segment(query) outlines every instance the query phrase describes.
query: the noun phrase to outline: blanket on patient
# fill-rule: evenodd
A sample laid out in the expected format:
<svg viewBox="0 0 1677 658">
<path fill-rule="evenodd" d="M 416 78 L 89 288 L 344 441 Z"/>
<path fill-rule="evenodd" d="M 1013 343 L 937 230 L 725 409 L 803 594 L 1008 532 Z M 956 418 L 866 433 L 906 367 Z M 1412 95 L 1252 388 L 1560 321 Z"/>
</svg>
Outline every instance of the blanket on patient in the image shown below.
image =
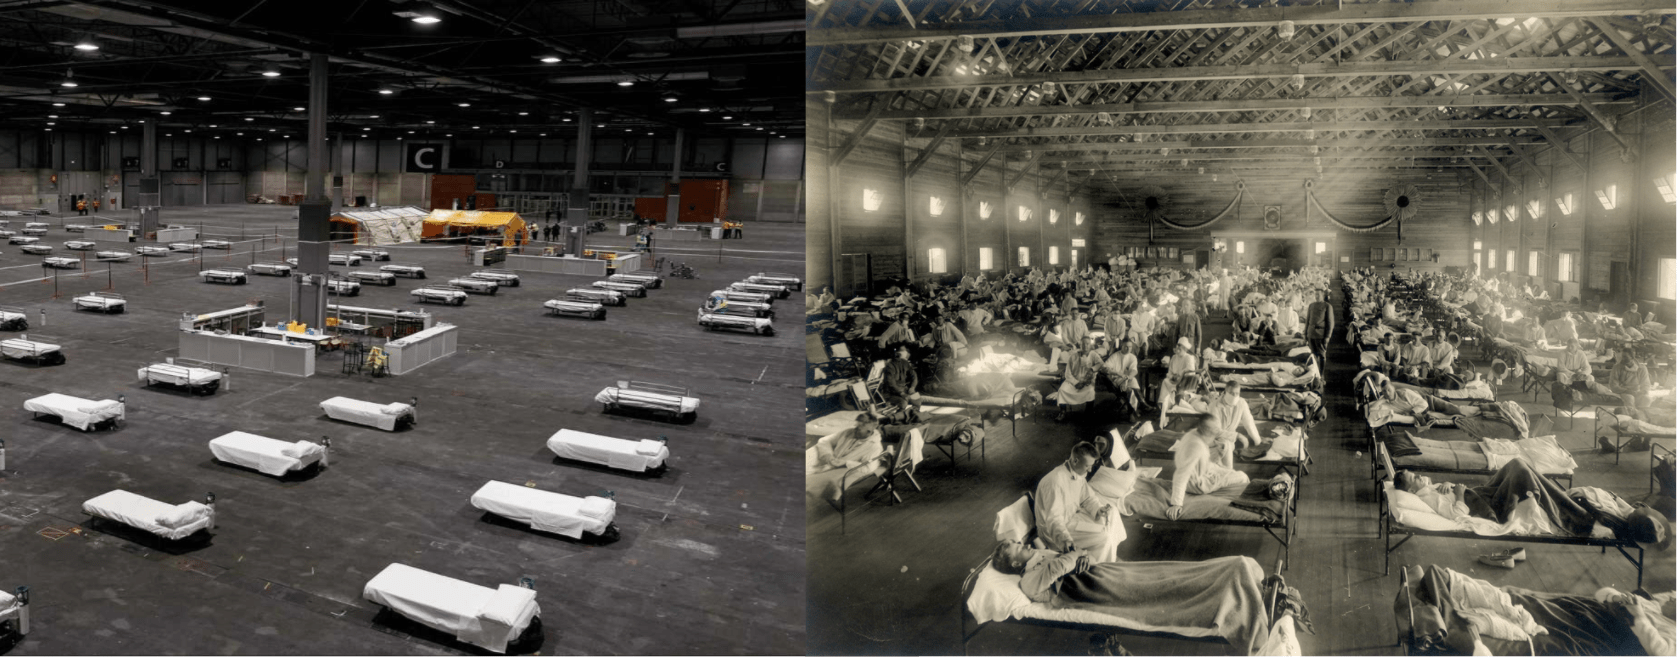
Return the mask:
<svg viewBox="0 0 1677 658">
<path fill-rule="evenodd" d="M 1615 611 L 1613 605 L 1598 601 L 1587 595 L 1550 594 L 1514 587 L 1499 587 L 1438 566 L 1429 566 L 1424 577 L 1414 587 L 1415 604 L 1436 606 L 1445 620 L 1453 613 L 1462 615 L 1481 635 L 1481 639 L 1494 655 L 1604 656 L 1619 655 L 1649 655 L 1633 633 L 1627 618 Z"/>
<path fill-rule="evenodd" d="M 1254 655 L 1267 639 L 1266 612 L 1260 588 L 1262 570 L 1251 557 L 1231 556 L 1196 562 L 1110 562 L 1093 565 L 1087 573 L 1066 575 L 1058 581 L 1058 591 L 1052 602 L 1053 607 L 1089 610 L 1157 626 L 1212 628 L 1238 651 Z"/>
</svg>

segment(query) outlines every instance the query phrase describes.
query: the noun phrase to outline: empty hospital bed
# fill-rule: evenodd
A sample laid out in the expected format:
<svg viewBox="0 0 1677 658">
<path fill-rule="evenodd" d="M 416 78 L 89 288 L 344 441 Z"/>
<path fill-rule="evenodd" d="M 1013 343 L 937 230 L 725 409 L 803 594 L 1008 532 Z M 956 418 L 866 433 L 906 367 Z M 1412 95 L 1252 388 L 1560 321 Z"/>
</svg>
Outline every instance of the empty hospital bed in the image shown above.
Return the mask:
<svg viewBox="0 0 1677 658">
<path fill-rule="evenodd" d="M 318 463 L 320 470 L 329 466 L 330 439 L 325 439 L 319 444 L 307 441 L 287 442 L 235 430 L 211 440 L 208 444 L 216 460 L 252 469 L 273 477 L 282 477 L 288 473 L 302 470 Z"/>
<path fill-rule="evenodd" d="M 145 386 L 164 385 L 206 395 L 213 394 L 219 387 L 223 374 L 211 369 L 191 367 L 172 363 L 157 363 L 138 369 L 138 377 Z"/>
<path fill-rule="evenodd" d="M 0 307 L 0 330 L 7 331 L 24 331 L 28 329 L 27 315 L 20 309 L 12 307 Z"/>
<path fill-rule="evenodd" d="M 287 263 L 254 263 L 247 266 L 247 270 L 253 274 L 258 274 L 270 276 L 289 276 L 292 270 L 292 266 Z"/>
<path fill-rule="evenodd" d="M 648 289 L 657 289 L 662 287 L 663 279 L 655 274 L 633 273 L 616 273 L 607 277 L 607 280 L 638 284 L 643 286 Z"/>
<path fill-rule="evenodd" d="M 57 365 L 65 363 L 66 359 L 59 345 L 37 341 L 29 340 L 26 335 L 18 338 L 0 341 L 0 354 L 6 358 L 38 365 Z"/>
<path fill-rule="evenodd" d="M 246 271 L 229 268 L 218 268 L 200 271 L 200 276 L 204 282 L 234 285 L 242 285 L 248 282 Z"/>
<path fill-rule="evenodd" d="M 349 253 L 370 261 L 391 261 L 391 256 L 389 252 L 384 250 L 370 249 L 353 250 Z"/>
<path fill-rule="evenodd" d="M 802 279 L 792 274 L 772 273 L 758 273 L 745 278 L 746 282 L 755 284 L 784 286 L 796 291 L 800 291 L 804 288 Z"/>
<path fill-rule="evenodd" d="M 631 409 L 640 411 L 668 414 L 679 422 L 690 422 L 695 419 L 700 400 L 690 395 L 690 390 L 683 387 L 644 382 L 619 380 L 616 385 L 604 388 L 596 397 L 596 401 L 602 403 L 607 414 Z"/>
<path fill-rule="evenodd" d="M 44 415 L 56 416 L 65 424 L 79 429 L 85 432 L 104 424 L 108 424 L 113 427 L 125 418 L 125 406 L 122 400 L 90 400 L 57 393 L 49 394 L 26 400 L 24 405 L 26 410 L 37 416 Z"/>
<path fill-rule="evenodd" d="M 749 309 L 741 308 L 739 313 L 720 312 L 701 308 L 698 312 L 697 320 L 699 324 L 707 330 L 713 330 L 725 329 L 739 331 L 747 331 L 766 336 L 775 336 L 771 318 L 757 317 L 756 312 Z"/>
<path fill-rule="evenodd" d="M 622 470 L 660 474 L 666 469 L 669 451 L 664 441 L 620 439 L 565 429 L 561 429 L 547 440 L 547 448 L 560 458 L 598 464 Z"/>
<path fill-rule="evenodd" d="M 331 398 L 320 403 L 321 408 L 330 419 L 375 427 L 387 431 L 395 431 L 412 427 L 417 423 L 416 399 L 406 403 L 379 404 L 340 396 Z"/>
<path fill-rule="evenodd" d="M 213 493 L 207 496 L 207 504 L 190 501 L 176 506 L 123 490 L 117 489 L 85 501 L 82 510 L 96 519 L 103 519 L 145 531 L 169 541 L 177 541 L 215 526 L 215 498 Z"/>
<path fill-rule="evenodd" d="M 489 481 L 472 495 L 471 504 L 478 509 L 529 526 L 535 530 L 582 540 L 584 533 L 600 539 L 614 539 L 619 533 L 614 523 L 616 504 L 612 499 L 592 496 L 578 497 L 497 481 Z"/>
<path fill-rule="evenodd" d="M 422 266 L 406 265 L 385 265 L 379 267 L 378 271 L 400 277 L 408 278 L 423 279 L 427 277 L 425 270 Z"/>
<path fill-rule="evenodd" d="M 514 273 L 496 270 L 479 270 L 467 275 L 471 278 L 493 281 L 505 287 L 516 287 L 520 286 L 520 276 Z"/>
<path fill-rule="evenodd" d="M 607 312 L 602 304 L 581 299 L 552 299 L 543 302 L 544 312 L 549 315 L 581 317 L 597 320 L 605 320 Z"/>
<path fill-rule="evenodd" d="M 92 292 L 87 294 L 73 297 L 73 305 L 75 309 L 82 310 L 97 311 L 103 313 L 124 313 L 126 308 L 126 300 L 124 296 L 118 293 L 104 292 Z"/>
<path fill-rule="evenodd" d="M 493 296 L 498 291 L 500 284 L 491 280 L 472 277 L 450 278 L 448 285 L 459 288 L 469 293 L 485 294 Z"/>
<path fill-rule="evenodd" d="M 26 254 L 37 255 L 44 255 L 52 253 L 53 247 L 49 245 L 33 244 L 21 245 L 19 250 Z"/>
<path fill-rule="evenodd" d="M 43 259 L 42 263 L 44 267 L 55 269 L 79 269 L 81 265 L 81 260 L 76 258 L 64 257 L 48 257 Z"/>
<path fill-rule="evenodd" d="M 363 598 L 433 629 L 453 634 L 459 641 L 498 653 L 527 653 L 540 646 L 542 632 L 534 590 L 505 584 L 493 589 L 393 562 L 366 584 L 363 591 Z"/>
<path fill-rule="evenodd" d="M 602 280 L 591 282 L 592 287 L 606 290 L 615 291 L 627 296 L 643 298 L 647 296 L 647 287 L 638 283 L 634 283 L 610 280 Z"/>
</svg>

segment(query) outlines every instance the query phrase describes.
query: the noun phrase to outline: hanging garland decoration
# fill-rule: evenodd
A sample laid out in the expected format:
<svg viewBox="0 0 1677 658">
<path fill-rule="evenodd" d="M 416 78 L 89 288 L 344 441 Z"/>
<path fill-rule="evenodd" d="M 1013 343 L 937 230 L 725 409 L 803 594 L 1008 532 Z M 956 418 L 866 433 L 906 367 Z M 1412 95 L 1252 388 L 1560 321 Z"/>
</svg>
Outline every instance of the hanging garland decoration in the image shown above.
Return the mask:
<svg viewBox="0 0 1677 658">
<path fill-rule="evenodd" d="M 1341 228 L 1355 232 L 1371 232 L 1385 227 L 1398 219 L 1396 215 L 1392 215 L 1377 223 L 1367 226 L 1356 226 L 1350 225 L 1328 213 L 1313 194 L 1314 180 L 1306 180 L 1304 186 L 1306 190 L 1306 199 L 1308 208 L 1320 214 Z"/>
<path fill-rule="evenodd" d="M 1158 217 L 1159 222 L 1173 229 L 1180 230 L 1193 230 L 1207 227 L 1227 217 L 1238 216 L 1238 209 L 1244 193 L 1244 182 L 1237 179 L 1236 184 L 1237 193 L 1233 200 L 1219 213 L 1210 219 L 1195 225 L 1184 225 L 1175 223 L 1162 216 Z"/>
</svg>

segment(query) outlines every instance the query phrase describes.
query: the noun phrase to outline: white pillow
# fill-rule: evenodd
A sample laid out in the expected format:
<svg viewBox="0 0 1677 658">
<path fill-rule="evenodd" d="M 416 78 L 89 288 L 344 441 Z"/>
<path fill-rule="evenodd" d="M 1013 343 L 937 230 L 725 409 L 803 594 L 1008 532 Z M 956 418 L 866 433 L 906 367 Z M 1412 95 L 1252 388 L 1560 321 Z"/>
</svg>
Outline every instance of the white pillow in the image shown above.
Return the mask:
<svg viewBox="0 0 1677 658">
<path fill-rule="evenodd" d="M 664 443 L 659 441 L 643 439 L 636 446 L 636 453 L 645 456 L 657 456 L 664 447 Z"/>
<path fill-rule="evenodd" d="M 479 611 L 479 618 L 512 627 L 517 624 L 524 608 L 534 600 L 536 591 L 512 585 L 501 584 L 493 596 Z"/>
<path fill-rule="evenodd" d="M 1032 603 L 1020 588 L 1021 576 L 1004 574 L 989 566 L 985 566 L 977 578 L 971 595 L 966 602 L 968 607 L 979 624 L 1004 620 L 1029 607 Z"/>
<path fill-rule="evenodd" d="M 1023 541 L 1034 526 L 1034 512 L 1029 505 L 1027 497 L 1021 496 L 1017 501 L 997 513 L 994 529 L 997 541 Z"/>
<path fill-rule="evenodd" d="M 604 520 L 608 521 L 614 517 L 616 504 L 613 500 L 599 497 L 590 496 L 585 498 L 583 503 L 578 508 L 579 514 L 598 520 Z"/>
<path fill-rule="evenodd" d="M 409 407 L 408 405 L 401 403 L 390 403 L 380 408 L 380 410 L 383 414 L 390 415 L 400 415 L 404 414 L 408 411 Z"/>
<path fill-rule="evenodd" d="M 173 529 L 180 528 L 197 520 L 201 514 L 200 510 L 207 510 L 207 507 L 195 501 L 192 501 L 175 506 L 165 513 L 158 516 L 155 521 L 158 525 Z"/>
<path fill-rule="evenodd" d="M 1392 512 L 1396 520 L 1402 525 L 1425 530 L 1440 531 L 1462 530 L 1463 526 L 1438 514 L 1419 497 L 1409 492 L 1391 487 L 1388 483 Z"/>
</svg>

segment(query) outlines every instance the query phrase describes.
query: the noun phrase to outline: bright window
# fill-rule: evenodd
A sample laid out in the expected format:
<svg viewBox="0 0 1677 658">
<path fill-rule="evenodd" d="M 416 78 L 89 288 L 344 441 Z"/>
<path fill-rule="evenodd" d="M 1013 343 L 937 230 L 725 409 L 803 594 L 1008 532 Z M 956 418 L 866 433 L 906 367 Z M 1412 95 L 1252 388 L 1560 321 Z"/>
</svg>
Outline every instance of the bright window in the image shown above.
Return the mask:
<svg viewBox="0 0 1677 658">
<path fill-rule="evenodd" d="M 1030 267 L 1030 251 L 1028 247 L 1018 247 L 1018 267 Z"/>
<path fill-rule="evenodd" d="M 1669 175 L 1653 179 L 1657 188 L 1663 199 L 1666 203 L 1677 203 L 1677 175 Z"/>
<path fill-rule="evenodd" d="M 1667 258 L 1661 258 L 1659 262 L 1658 277 L 1658 296 L 1663 299 L 1677 299 L 1677 259 Z"/>
<path fill-rule="evenodd" d="M 1085 218 L 1084 213 L 1080 212 L 1076 212 L 1074 216 L 1074 224 L 1079 226 L 1083 224 Z"/>
<path fill-rule="evenodd" d="M 1607 185 L 1604 189 L 1595 191 L 1598 198 L 1598 200 L 1605 209 L 1612 210 L 1616 207 L 1616 185 Z"/>
<path fill-rule="evenodd" d="M 1475 268 L 1475 274 L 1481 273 L 1482 263 L 1482 252 L 1475 251 L 1473 255 L 1473 261 Z"/>
<path fill-rule="evenodd" d="M 1528 276 L 1534 277 L 1541 277 L 1542 252 L 1536 251 L 1530 251 L 1528 254 Z"/>
<path fill-rule="evenodd" d="M 1236 247 L 1235 252 L 1238 254 L 1244 254 L 1245 252 L 1244 241 L 1236 241 Z"/>
<path fill-rule="evenodd" d="M 1048 253 L 1048 265 L 1059 265 L 1059 252 L 1057 246 L 1050 246 Z"/>
<path fill-rule="evenodd" d="M 1576 274 L 1574 271 L 1574 255 L 1569 252 L 1563 252 L 1558 255 L 1557 263 L 1556 280 L 1562 282 L 1573 282 L 1577 280 Z"/>
<path fill-rule="evenodd" d="M 1488 256 L 1486 267 L 1490 269 L 1495 269 L 1497 266 L 1497 250 L 1490 250 L 1487 252 Z"/>
<path fill-rule="evenodd" d="M 1576 209 L 1574 205 L 1574 195 L 1569 192 L 1563 196 L 1556 198 L 1556 206 L 1560 209 L 1564 216 L 1570 216 Z"/>
<path fill-rule="evenodd" d="M 1323 254 L 1326 250 L 1326 242 L 1315 242 L 1314 249 L 1314 254 Z"/>
<path fill-rule="evenodd" d="M 1515 222 L 1519 220 L 1519 209 L 1517 205 L 1510 205 L 1503 209 L 1505 218 L 1510 222 Z"/>
<path fill-rule="evenodd" d="M 882 202 L 882 195 L 879 191 L 871 189 L 863 189 L 863 211 L 872 212 L 879 210 Z"/>
<path fill-rule="evenodd" d="M 1487 211 L 1487 219 L 1493 225 L 1498 223 L 1500 214 L 1499 210 L 1494 208 Z"/>
<path fill-rule="evenodd" d="M 1477 251 L 1482 249 L 1482 241 L 1477 240 L 1473 242 L 1473 250 Z"/>
<path fill-rule="evenodd" d="M 1059 215 L 1057 209 L 1050 209 L 1048 216 L 1050 225 L 1058 224 L 1057 223 Z"/>
<path fill-rule="evenodd" d="M 1079 263 L 1079 249 L 1071 249 L 1070 252 L 1071 266 L 1073 270 L 1077 270 Z"/>
<path fill-rule="evenodd" d="M 928 272 L 935 274 L 947 273 L 946 251 L 942 248 L 931 248 L 928 252 Z"/>
<path fill-rule="evenodd" d="M 931 196 L 929 202 L 929 209 L 930 215 L 935 217 L 943 215 L 946 208 L 946 202 L 938 196 Z"/>
<path fill-rule="evenodd" d="M 981 247 L 979 250 L 979 267 L 981 271 L 988 271 L 994 269 L 994 250 L 990 247 Z"/>
<path fill-rule="evenodd" d="M 1018 208 L 1018 217 L 1020 222 L 1024 222 L 1028 221 L 1031 215 L 1031 209 L 1021 204 Z"/>
<path fill-rule="evenodd" d="M 981 201 L 979 204 L 979 213 L 981 220 L 986 220 L 990 218 L 993 212 L 994 208 L 992 204 L 986 201 Z"/>
<path fill-rule="evenodd" d="M 1483 221 L 1484 217 L 1482 212 L 1473 212 L 1472 215 L 1472 219 L 1476 225 L 1481 225 Z"/>
<path fill-rule="evenodd" d="M 1509 272 L 1516 272 L 1516 263 L 1515 250 L 1507 250 L 1505 256 L 1505 270 Z"/>
<path fill-rule="evenodd" d="M 1527 209 L 1530 216 L 1534 219 L 1538 219 L 1542 217 L 1542 205 L 1540 201 L 1534 200 L 1527 201 Z"/>
</svg>

